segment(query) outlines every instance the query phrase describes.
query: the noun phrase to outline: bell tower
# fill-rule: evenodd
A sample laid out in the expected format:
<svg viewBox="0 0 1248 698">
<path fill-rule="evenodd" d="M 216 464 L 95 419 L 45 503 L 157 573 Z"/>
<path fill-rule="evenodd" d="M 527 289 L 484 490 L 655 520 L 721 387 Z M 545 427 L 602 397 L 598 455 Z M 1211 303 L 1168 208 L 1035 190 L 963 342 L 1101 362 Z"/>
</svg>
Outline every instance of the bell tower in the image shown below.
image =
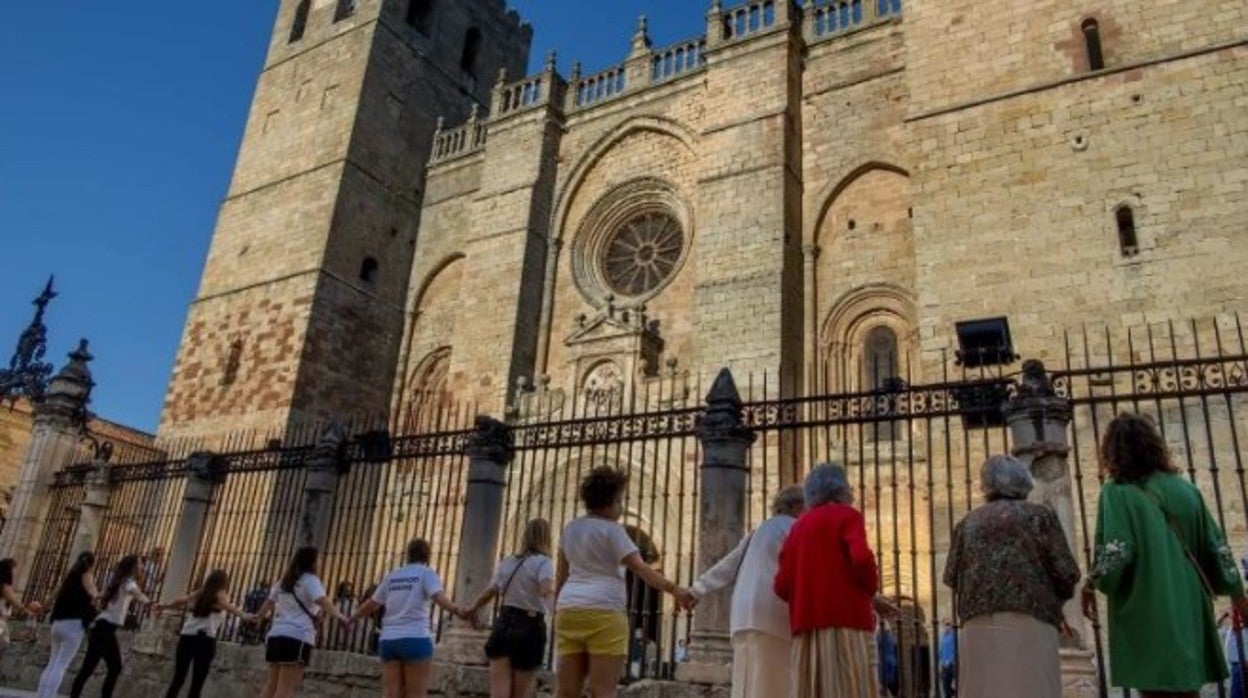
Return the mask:
<svg viewBox="0 0 1248 698">
<path fill-rule="evenodd" d="M 429 151 L 439 116 L 454 123 L 467 117 L 474 105 L 487 106 L 494 78 L 502 70 L 521 76 L 527 64 L 532 31 L 502 0 L 281 0 L 268 55 L 257 85 L 229 190 L 222 204 L 198 293 L 190 309 L 162 413 L 160 436 L 211 438 L 239 428 L 279 429 L 332 415 L 384 415 L 388 408 L 403 329 L 404 308 Z"/>
</svg>

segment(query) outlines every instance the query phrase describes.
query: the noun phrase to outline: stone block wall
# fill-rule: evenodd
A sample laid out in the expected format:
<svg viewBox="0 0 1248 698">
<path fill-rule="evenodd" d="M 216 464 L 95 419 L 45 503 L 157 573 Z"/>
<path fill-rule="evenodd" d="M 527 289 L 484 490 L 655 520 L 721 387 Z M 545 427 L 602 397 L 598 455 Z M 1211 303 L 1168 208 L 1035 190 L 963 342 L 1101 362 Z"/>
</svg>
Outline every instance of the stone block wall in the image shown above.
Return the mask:
<svg viewBox="0 0 1248 698">
<path fill-rule="evenodd" d="M 125 668 L 116 691 L 117 698 L 136 698 L 164 694 L 171 679 L 176 638 L 172 626 L 137 633 L 119 633 Z M 375 657 L 333 652 L 316 652 L 298 693 L 309 698 L 361 698 L 380 696 L 380 667 Z M 203 693 L 206 698 L 233 698 L 257 694 L 268 672 L 261 647 L 221 643 Z M 0 660 L 0 686 L 22 690 L 33 690 L 47 661 L 49 646 L 48 627 L 40 627 L 34 642 L 15 642 L 7 648 Z M 468 667 L 436 662 L 429 695 L 451 698 L 477 698 L 490 696 L 488 670 L 483 666 Z M 623 698 L 727 698 L 728 688 L 647 681 L 633 684 L 620 692 Z M 539 679 L 539 698 L 552 696 L 551 677 L 543 674 Z M 67 675 L 62 691 L 66 691 L 82 659 L 81 651 Z M 96 691 L 103 674 L 102 666 L 95 679 L 87 685 L 86 692 Z M 14 633 L 21 634 L 18 624 L 13 624 Z"/>
</svg>

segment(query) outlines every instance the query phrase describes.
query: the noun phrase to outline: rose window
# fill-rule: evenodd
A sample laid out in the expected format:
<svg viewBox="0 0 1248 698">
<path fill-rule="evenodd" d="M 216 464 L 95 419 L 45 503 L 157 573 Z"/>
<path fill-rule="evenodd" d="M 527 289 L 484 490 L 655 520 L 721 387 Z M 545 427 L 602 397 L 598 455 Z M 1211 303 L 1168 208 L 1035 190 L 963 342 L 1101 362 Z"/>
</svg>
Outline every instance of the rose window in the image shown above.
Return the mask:
<svg viewBox="0 0 1248 698">
<path fill-rule="evenodd" d="M 684 244 L 684 234 L 678 221 L 666 212 L 647 212 L 629 220 L 612 233 L 604 246 L 601 267 L 603 278 L 613 292 L 622 296 L 633 297 L 645 295 L 657 289 L 667 281 L 678 265 Z"/>
</svg>

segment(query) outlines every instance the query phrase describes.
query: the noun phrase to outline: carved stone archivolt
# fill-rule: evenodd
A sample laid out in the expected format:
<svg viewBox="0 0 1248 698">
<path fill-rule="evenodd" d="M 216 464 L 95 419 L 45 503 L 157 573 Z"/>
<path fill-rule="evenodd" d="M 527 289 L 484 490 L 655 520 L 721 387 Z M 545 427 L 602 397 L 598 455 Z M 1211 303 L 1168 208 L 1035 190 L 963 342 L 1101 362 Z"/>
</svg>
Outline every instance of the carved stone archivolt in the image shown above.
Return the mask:
<svg viewBox="0 0 1248 698">
<path fill-rule="evenodd" d="M 691 245 L 693 224 L 690 209 L 673 184 L 657 178 L 642 178 L 625 183 L 608 192 L 591 207 L 578 229 L 571 248 L 572 273 L 578 288 L 590 303 L 599 309 L 611 303 L 623 308 L 636 307 L 657 295 L 676 277 L 686 258 Z"/>
</svg>

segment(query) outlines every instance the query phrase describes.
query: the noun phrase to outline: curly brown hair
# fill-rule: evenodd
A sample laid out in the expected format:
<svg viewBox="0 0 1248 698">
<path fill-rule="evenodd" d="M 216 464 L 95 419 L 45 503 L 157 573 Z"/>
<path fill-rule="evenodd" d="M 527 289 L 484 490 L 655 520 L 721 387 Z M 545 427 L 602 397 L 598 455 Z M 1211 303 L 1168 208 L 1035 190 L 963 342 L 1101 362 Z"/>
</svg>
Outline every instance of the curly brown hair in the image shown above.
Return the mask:
<svg viewBox="0 0 1248 698">
<path fill-rule="evenodd" d="M 1132 413 L 1123 413 L 1110 422 L 1100 444 L 1100 455 L 1104 473 L 1119 483 L 1132 483 L 1139 482 L 1158 472 L 1179 472 L 1171 460 L 1168 447 L 1153 421 L 1148 417 Z"/>
<path fill-rule="evenodd" d="M 590 471 L 583 480 L 580 487 L 580 497 L 587 510 L 592 512 L 607 508 L 616 502 L 627 485 L 629 480 L 628 474 L 618 468 L 607 466 L 600 466 Z"/>
</svg>

